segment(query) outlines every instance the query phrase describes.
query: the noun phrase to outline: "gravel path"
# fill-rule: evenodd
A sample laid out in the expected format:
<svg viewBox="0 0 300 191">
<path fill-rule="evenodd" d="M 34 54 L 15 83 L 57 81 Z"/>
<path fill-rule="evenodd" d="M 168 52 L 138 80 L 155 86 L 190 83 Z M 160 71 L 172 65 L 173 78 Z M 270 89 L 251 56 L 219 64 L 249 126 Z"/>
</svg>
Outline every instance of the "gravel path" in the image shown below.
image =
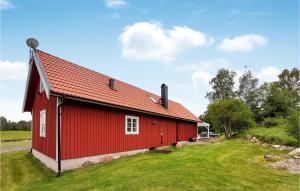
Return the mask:
<svg viewBox="0 0 300 191">
<path fill-rule="evenodd" d="M 29 151 L 31 147 L 32 146 L 19 146 L 15 147 L 3 147 L 5 148 L 1 147 L 0 149 L 0 153 L 14 152 L 17 151 L 27 150 Z"/>
</svg>

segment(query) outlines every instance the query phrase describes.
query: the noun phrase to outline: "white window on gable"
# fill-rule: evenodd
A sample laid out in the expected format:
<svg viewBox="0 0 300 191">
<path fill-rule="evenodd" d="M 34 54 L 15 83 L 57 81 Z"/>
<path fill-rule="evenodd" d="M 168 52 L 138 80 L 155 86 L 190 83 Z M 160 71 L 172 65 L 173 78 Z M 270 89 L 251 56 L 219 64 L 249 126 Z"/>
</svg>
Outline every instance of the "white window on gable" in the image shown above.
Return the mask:
<svg viewBox="0 0 300 191">
<path fill-rule="evenodd" d="M 125 118 L 125 134 L 139 134 L 139 117 L 131 116 L 126 115 Z"/>
<path fill-rule="evenodd" d="M 39 91 L 42 92 L 44 91 L 44 87 L 42 81 L 40 79 L 40 84 Z"/>
<path fill-rule="evenodd" d="M 46 137 L 46 110 L 41 110 L 40 113 L 40 137 Z"/>
</svg>

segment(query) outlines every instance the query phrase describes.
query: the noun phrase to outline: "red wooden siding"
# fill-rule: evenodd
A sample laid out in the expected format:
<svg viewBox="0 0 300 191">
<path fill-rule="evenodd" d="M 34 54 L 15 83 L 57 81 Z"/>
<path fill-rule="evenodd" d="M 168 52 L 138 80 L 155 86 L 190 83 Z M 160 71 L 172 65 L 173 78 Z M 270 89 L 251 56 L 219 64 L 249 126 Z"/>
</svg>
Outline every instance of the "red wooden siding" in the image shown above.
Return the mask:
<svg viewBox="0 0 300 191">
<path fill-rule="evenodd" d="M 33 127 L 32 134 L 33 137 L 32 142 L 32 148 L 54 159 L 56 159 L 56 97 L 51 96 L 49 100 L 48 100 L 44 90 L 40 95 L 39 90 L 39 83 L 37 83 L 37 87 L 35 89 L 34 99 L 32 113 L 32 123 Z M 46 109 L 46 137 L 40 137 L 40 111 Z"/>
<path fill-rule="evenodd" d="M 196 123 L 183 122 L 179 122 L 178 125 L 179 141 L 185 141 L 190 139 L 188 138 L 197 137 L 197 127 Z"/>
<path fill-rule="evenodd" d="M 61 119 L 62 123 L 61 127 L 62 147 L 61 145 L 62 155 L 62 159 L 66 159 L 103 154 L 127 151 L 160 146 L 170 145 L 176 142 L 176 120 L 150 116 L 136 113 L 113 109 L 85 103 L 66 100 L 62 107 L 62 114 Z M 139 116 L 139 135 L 125 135 L 125 115 Z M 180 130 L 181 133 L 180 140 L 188 140 L 189 136 L 196 136 L 196 123 L 191 123 L 179 122 Z M 161 138 L 161 131 L 163 135 Z"/>
</svg>

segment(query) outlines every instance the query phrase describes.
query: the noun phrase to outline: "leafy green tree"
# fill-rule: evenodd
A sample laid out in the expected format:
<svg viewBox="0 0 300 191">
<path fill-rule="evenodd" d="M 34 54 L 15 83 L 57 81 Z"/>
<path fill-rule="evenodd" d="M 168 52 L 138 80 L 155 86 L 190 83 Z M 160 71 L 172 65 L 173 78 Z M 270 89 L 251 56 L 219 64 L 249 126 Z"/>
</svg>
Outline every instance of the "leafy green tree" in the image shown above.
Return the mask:
<svg viewBox="0 0 300 191">
<path fill-rule="evenodd" d="M 271 87 L 270 83 L 266 83 L 266 82 L 259 86 L 259 87 L 255 92 L 254 98 L 252 101 L 251 106 L 251 110 L 253 114 L 253 116 L 256 122 L 262 122 L 265 117 L 266 114 L 263 107 L 265 106 L 265 103 L 268 98 L 270 95 L 270 87 Z"/>
<path fill-rule="evenodd" d="M 239 98 L 245 102 L 249 109 L 253 112 L 255 112 L 257 109 L 257 91 L 258 79 L 253 76 L 251 71 L 249 70 L 248 70 L 243 73 L 243 74 L 239 79 L 239 89 L 237 93 Z"/>
<path fill-rule="evenodd" d="M 30 121 L 26 121 L 22 120 L 17 123 L 18 129 L 23 130 L 30 131 L 31 129 L 31 122 Z"/>
<path fill-rule="evenodd" d="M 278 75 L 279 80 L 278 83 L 279 85 L 282 89 L 291 91 L 298 92 L 300 91 L 300 80 L 299 73 L 300 73 L 299 69 L 295 68 L 293 68 L 290 72 L 288 69 L 284 69 L 281 74 Z"/>
<path fill-rule="evenodd" d="M 205 122 L 210 124 L 209 130 L 212 132 L 216 132 L 216 131 L 213 125 L 211 117 L 208 113 L 208 111 L 205 111 L 202 116 L 201 114 L 199 117 L 199 119 Z"/>
<path fill-rule="evenodd" d="M 246 129 L 255 126 L 255 124 L 252 118 L 252 114 L 248 108 L 243 101 L 235 99 L 222 99 L 224 100 L 219 100 L 208 105 L 207 115 L 208 117 L 211 121 L 210 121 L 217 133 L 225 133 L 225 134 L 227 138 L 231 138 L 233 134 L 234 133 L 243 129 Z"/>
<path fill-rule="evenodd" d="M 264 97 L 262 101 L 262 112 L 265 118 L 266 117 L 288 117 L 291 111 L 296 108 L 297 99 L 296 95 L 292 92 L 288 90 L 280 88 L 277 83 L 271 83 L 264 87 L 266 91 Z"/>
<path fill-rule="evenodd" d="M 235 97 L 235 93 L 233 89 L 234 87 L 234 78 L 236 75 L 237 74 L 233 71 L 230 71 L 224 68 L 219 70 L 218 71 L 217 75 L 213 78 L 212 78 L 210 82 L 209 82 L 212 87 L 213 90 L 212 91 L 207 93 L 206 98 L 207 98 L 212 102 L 219 100 L 233 98 Z"/>
<path fill-rule="evenodd" d="M 13 122 L 6 119 L 5 117 L 1 116 L 0 117 L 0 130 L 23 130 L 30 131 L 31 129 L 31 121 L 26 121 L 22 120 L 18 122 Z"/>
<path fill-rule="evenodd" d="M 3 128 L 7 126 L 7 122 L 8 123 L 6 118 L 2 116 L 0 116 L 0 130 L 5 130 Z"/>
</svg>

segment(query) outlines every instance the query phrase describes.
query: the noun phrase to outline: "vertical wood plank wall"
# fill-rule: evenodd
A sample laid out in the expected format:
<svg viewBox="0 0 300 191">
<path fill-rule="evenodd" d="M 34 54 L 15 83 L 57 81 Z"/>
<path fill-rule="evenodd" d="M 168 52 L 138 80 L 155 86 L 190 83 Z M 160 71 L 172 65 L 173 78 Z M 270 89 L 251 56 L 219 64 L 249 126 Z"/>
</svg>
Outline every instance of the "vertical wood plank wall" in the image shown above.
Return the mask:
<svg viewBox="0 0 300 191">
<path fill-rule="evenodd" d="M 35 89 L 34 99 L 32 113 L 32 148 L 54 159 L 56 159 L 56 97 L 51 96 L 48 100 L 44 90 L 41 94 L 39 91 L 39 83 L 37 83 L 37 87 Z M 40 111 L 46 109 L 46 137 L 40 137 Z"/>
<path fill-rule="evenodd" d="M 61 119 L 62 123 L 61 127 L 62 147 L 62 159 L 68 159 L 112 153 L 155 147 L 170 145 L 176 142 L 176 122 L 178 122 L 179 132 L 179 140 L 184 141 L 197 136 L 197 123 L 178 121 L 171 119 L 150 116 L 138 113 L 119 110 L 91 104 L 67 100 L 62 107 L 62 114 Z M 125 135 L 125 115 L 139 116 L 139 135 Z"/>
</svg>

